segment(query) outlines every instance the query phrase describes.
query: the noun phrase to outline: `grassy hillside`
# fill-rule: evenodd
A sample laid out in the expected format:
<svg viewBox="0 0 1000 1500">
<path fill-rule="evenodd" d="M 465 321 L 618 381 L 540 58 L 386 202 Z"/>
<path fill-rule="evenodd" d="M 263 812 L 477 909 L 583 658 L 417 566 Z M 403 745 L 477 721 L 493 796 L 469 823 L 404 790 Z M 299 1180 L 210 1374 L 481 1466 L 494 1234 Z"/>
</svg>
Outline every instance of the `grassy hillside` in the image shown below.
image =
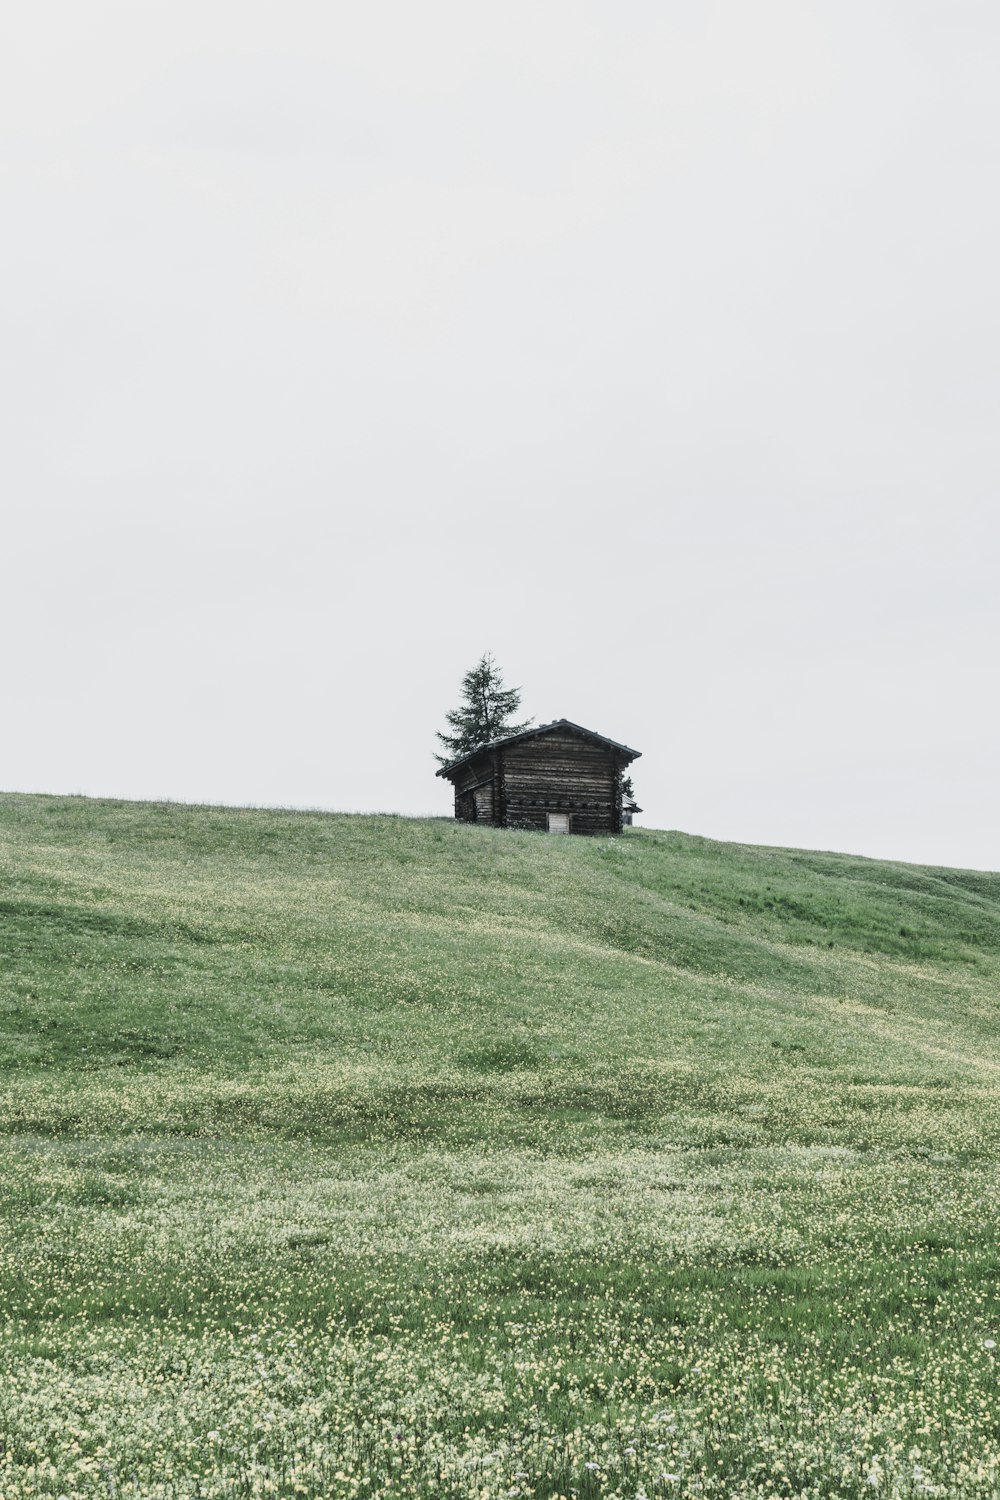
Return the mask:
<svg viewBox="0 0 1000 1500">
<path fill-rule="evenodd" d="M 1000 877 L 730 844 L 635 829 L 619 840 L 546 839 L 443 822 L 0 796 L 0 1170 L 2 1174 L 0 1496 L 584 1496 L 994 1495 L 1000 1493 L 996 1191 L 1000 1153 Z"/>
</svg>

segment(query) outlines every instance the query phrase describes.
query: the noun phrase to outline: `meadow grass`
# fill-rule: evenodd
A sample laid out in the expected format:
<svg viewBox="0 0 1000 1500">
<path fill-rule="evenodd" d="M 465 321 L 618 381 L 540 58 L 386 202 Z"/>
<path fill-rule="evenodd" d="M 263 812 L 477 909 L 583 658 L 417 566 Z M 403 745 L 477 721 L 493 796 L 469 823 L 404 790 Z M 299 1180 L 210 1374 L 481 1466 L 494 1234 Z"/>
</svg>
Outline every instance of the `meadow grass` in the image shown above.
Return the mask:
<svg viewBox="0 0 1000 1500">
<path fill-rule="evenodd" d="M 0 1200 L 0 1496 L 574 1497 L 992 1496 L 1000 1494 L 998 1245 L 1000 876 L 726 844 L 637 829 L 616 840 L 549 839 L 444 821 L 0 796 Z"/>
</svg>

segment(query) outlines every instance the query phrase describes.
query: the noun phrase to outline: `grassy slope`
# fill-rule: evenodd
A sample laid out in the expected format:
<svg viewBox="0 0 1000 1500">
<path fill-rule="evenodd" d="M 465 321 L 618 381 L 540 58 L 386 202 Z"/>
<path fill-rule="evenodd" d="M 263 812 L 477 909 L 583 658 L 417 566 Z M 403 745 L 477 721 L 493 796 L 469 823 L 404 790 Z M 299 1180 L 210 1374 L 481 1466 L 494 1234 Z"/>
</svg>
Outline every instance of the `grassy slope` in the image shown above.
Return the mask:
<svg viewBox="0 0 1000 1500">
<path fill-rule="evenodd" d="M 9 796 L 0 798 L 0 1048 L 4 1068 L 0 1274 L 6 1319 L 0 1430 L 9 1477 L 0 1494 L 445 1494 L 724 1494 L 995 1493 L 1000 1437 L 994 1417 L 997 1248 L 999 877 L 718 843 L 638 830 L 617 841 L 551 840 L 435 822 Z"/>
</svg>

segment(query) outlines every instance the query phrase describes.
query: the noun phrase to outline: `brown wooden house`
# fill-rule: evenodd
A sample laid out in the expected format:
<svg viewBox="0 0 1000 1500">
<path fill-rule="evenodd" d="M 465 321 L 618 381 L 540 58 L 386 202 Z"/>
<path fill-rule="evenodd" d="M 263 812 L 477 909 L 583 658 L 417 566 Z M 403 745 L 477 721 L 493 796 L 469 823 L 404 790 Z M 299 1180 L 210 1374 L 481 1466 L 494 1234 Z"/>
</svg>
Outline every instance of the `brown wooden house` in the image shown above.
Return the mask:
<svg viewBox="0 0 1000 1500">
<path fill-rule="evenodd" d="M 491 742 L 441 768 L 436 774 L 449 780 L 455 788 L 455 817 L 466 822 L 481 822 L 500 827 L 564 833 L 595 834 L 621 833 L 623 822 L 621 783 L 623 770 L 641 753 L 562 718 Z"/>
</svg>

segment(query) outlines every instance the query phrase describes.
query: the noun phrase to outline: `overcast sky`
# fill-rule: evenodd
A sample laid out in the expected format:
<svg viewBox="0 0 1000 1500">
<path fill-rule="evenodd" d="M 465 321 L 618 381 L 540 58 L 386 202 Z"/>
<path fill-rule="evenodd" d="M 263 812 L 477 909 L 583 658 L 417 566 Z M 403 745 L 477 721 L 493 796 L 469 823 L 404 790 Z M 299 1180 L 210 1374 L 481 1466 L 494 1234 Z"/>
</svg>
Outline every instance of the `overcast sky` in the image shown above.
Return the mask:
<svg viewBox="0 0 1000 1500">
<path fill-rule="evenodd" d="M 434 778 L 433 737 L 466 669 L 489 647 L 537 720 L 566 716 L 644 751 L 634 776 L 646 823 L 724 838 L 1000 868 L 999 540 L 1000 536 L 1000 10 L 992 0 L 655 0 L 259 4 L 248 0 L 33 0 L 6 15 L 0 55 L 3 666 L 0 784 L 8 789 L 448 814 L 451 789 Z"/>
</svg>

